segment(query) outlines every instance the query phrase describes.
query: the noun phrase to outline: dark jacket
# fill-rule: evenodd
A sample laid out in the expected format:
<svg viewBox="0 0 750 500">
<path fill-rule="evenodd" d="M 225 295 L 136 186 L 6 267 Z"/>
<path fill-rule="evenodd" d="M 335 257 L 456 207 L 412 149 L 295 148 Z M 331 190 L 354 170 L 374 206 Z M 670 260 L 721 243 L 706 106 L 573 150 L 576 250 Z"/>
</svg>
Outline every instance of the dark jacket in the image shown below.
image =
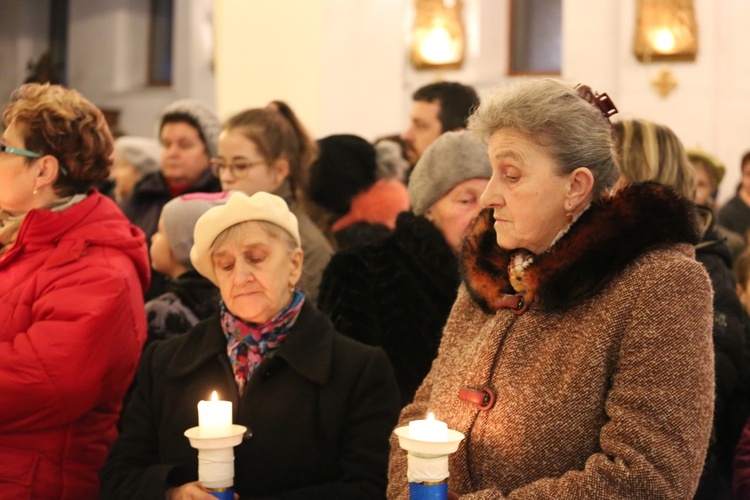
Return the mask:
<svg viewBox="0 0 750 500">
<path fill-rule="evenodd" d="M 161 172 L 154 172 L 146 175 L 137 182 L 130 197 L 122 202 L 121 208 L 126 217 L 134 224 L 142 229 L 145 234 L 148 247 L 150 247 L 151 238 L 158 228 L 158 223 L 163 206 L 173 197 Z M 221 192 L 221 182 L 212 174 L 210 170 L 206 169 L 196 182 L 185 190 L 183 194 L 197 192 Z M 150 300 L 168 291 L 167 278 L 159 272 L 153 271 L 151 284 L 145 295 L 145 301 Z"/>
<path fill-rule="evenodd" d="M 710 277 L 714 293 L 713 302 L 714 308 L 713 335 L 716 381 L 716 395 L 714 407 L 713 430 L 704 468 L 695 499 L 731 499 L 732 472 L 734 451 L 750 411 L 750 400 L 748 366 L 744 348 L 744 339 L 746 324 L 743 309 L 735 290 L 735 281 L 731 270 L 732 262 L 731 252 L 717 232 L 712 213 L 707 208 L 699 207 L 699 212 L 704 222 L 702 239 L 696 246 L 696 259 L 704 265 Z"/>
<path fill-rule="evenodd" d="M 200 321 L 208 318 L 218 310 L 220 298 L 218 288 L 209 280 L 192 269 L 180 275 L 177 279 L 169 281 L 169 291 L 152 300 L 145 304 L 148 327 L 147 344 L 155 340 L 162 340 L 187 332 Z"/>
<path fill-rule="evenodd" d="M 398 217 L 396 227 L 392 235 L 379 243 L 345 250 L 336 254 L 326 270 L 321 285 L 319 307 L 330 316 L 337 330 L 346 335 L 370 345 L 383 347 L 393 365 L 401 392 L 402 406 L 410 402 L 437 354 L 443 327 L 455 300 L 459 282 L 457 259 L 440 231 L 428 219 L 405 211 Z"/>
<path fill-rule="evenodd" d="M 235 448 L 235 487 L 241 498 L 378 498 L 384 498 L 389 447 L 388 439 L 398 416 L 398 394 L 392 370 L 383 351 L 364 346 L 337 333 L 325 316 L 306 302 L 285 343 L 256 368 L 240 400 L 226 352 L 227 341 L 220 327 L 218 314 L 200 323 L 187 334 L 152 344 L 146 349 L 137 376 L 137 386 L 131 403 L 123 416 L 122 429 L 100 474 L 103 499 L 163 499 L 168 485 L 178 485 L 197 479 L 197 451 L 191 447 L 183 431 L 198 425 L 197 402 L 208 399 L 212 390 L 233 403 L 234 423 L 248 427 L 254 434 Z"/>
</svg>

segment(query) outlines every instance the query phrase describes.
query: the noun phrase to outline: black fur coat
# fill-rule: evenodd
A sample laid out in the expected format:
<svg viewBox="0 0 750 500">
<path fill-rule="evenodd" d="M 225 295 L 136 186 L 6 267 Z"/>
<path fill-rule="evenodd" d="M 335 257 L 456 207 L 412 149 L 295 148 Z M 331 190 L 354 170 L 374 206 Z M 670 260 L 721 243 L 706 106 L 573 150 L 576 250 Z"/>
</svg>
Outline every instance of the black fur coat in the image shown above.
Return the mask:
<svg viewBox="0 0 750 500">
<path fill-rule="evenodd" d="M 370 345 L 383 347 L 393 364 L 401 394 L 402 406 L 410 402 L 437 354 L 443 327 L 456 297 L 459 280 L 457 259 L 438 229 L 424 217 L 405 212 L 400 214 L 394 232 L 386 239 L 377 243 L 341 251 L 334 256 L 324 274 L 320 289 L 319 308 L 331 317 L 335 327 L 339 332 Z"/>
</svg>

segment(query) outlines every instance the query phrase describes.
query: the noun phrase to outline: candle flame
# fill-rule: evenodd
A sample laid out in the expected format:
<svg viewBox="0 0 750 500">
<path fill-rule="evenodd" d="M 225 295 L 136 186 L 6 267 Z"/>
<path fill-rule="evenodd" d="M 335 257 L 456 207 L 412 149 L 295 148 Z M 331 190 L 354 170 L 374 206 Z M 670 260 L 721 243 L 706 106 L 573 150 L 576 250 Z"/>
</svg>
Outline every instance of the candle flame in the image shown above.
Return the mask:
<svg viewBox="0 0 750 500">
<path fill-rule="evenodd" d="M 435 420 L 435 416 L 433 412 L 429 412 L 427 416 L 427 420 Z"/>
<path fill-rule="evenodd" d="M 218 395 L 216 391 L 213 391 L 211 395 L 211 401 L 218 401 Z"/>
</svg>

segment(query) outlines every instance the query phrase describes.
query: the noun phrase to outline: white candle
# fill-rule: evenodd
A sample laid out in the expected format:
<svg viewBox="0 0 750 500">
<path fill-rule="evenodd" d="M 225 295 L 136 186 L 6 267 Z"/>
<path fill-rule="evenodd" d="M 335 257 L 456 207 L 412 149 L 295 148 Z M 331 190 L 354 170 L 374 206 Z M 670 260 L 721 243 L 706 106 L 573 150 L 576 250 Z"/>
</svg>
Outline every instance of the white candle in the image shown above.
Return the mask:
<svg viewBox="0 0 750 500">
<path fill-rule="evenodd" d="M 218 437 L 230 435 L 232 430 L 232 401 L 219 401 L 216 391 L 212 391 L 211 401 L 199 401 L 198 406 L 199 428 L 202 437 Z"/>
<path fill-rule="evenodd" d="M 430 412 L 425 420 L 417 420 L 409 422 L 409 438 L 414 440 L 434 442 L 447 442 L 448 438 L 448 428 L 446 423 L 435 419 L 434 413 Z"/>
</svg>

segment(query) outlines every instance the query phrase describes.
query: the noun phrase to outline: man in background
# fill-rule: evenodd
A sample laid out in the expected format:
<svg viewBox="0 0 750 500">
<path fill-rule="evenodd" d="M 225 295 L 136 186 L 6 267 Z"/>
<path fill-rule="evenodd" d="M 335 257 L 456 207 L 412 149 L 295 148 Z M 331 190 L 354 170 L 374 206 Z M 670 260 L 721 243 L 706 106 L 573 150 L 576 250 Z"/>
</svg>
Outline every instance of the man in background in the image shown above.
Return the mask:
<svg viewBox="0 0 750 500">
<path fill-rule="evenodd" d="M 456 82 L 437 82 L 422 87 L 416 90 L 412 96 L 413 101 L 410 113 L 410 125 L 401 137 L 406 145 L 406 156 L 413 167 L 421 155 L 443 132 L 464 129 L 469 115 L 480 103 L 479 97 L 473 88 Z"/>
</svg>

